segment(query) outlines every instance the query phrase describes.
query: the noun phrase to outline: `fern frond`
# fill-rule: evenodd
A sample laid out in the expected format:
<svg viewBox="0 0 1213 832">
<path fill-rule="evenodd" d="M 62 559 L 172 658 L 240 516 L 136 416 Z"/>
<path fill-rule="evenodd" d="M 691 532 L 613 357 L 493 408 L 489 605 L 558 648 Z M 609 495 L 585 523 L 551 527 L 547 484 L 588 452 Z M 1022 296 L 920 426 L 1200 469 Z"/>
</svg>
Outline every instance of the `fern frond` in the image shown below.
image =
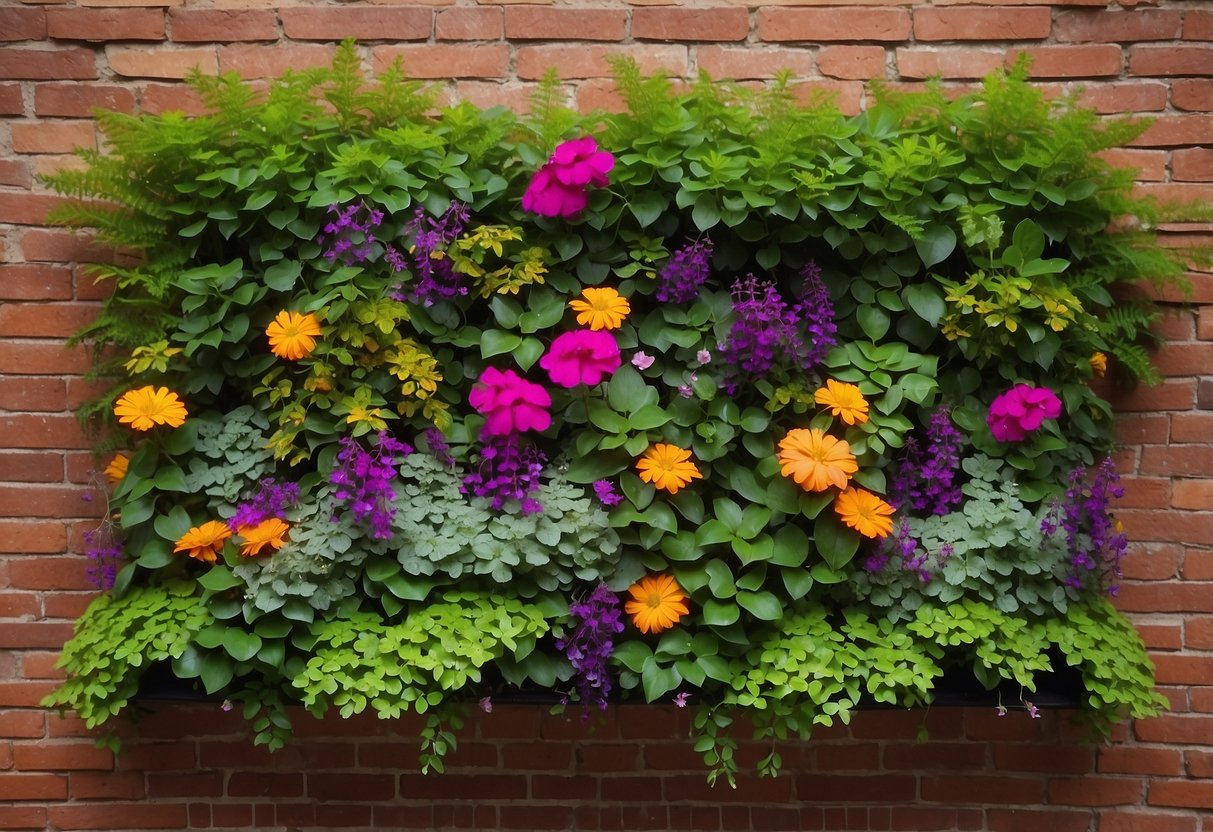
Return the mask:
<svg viewBox="0 0 1213 832">
<path fill-rule="evenodd" d="M 566 93 L 555 70 L 549 69 L 534 91 L 529 97 L 530 113 L 523 123 L 536 137 L 540 149 L 545 156 L 549 155 L 562 138 L 575 126 L 578 120 L 577 114 L 567 106 Z"/>
</svg>

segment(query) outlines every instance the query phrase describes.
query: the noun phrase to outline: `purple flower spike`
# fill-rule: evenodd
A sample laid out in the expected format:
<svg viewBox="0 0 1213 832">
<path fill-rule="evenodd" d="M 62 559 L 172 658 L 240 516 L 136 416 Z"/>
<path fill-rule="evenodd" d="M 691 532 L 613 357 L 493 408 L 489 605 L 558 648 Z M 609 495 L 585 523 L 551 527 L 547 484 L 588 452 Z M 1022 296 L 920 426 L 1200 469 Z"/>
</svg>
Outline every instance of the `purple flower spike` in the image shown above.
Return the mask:
<svg viewBox="0 0 1213 832">
<path fill-rule="evenodd" d="M 570 617 L 575 628 L 570 636 L 556 642 L 556 647 L 565 653 L 577 673 L 576 684 L 580 700 L 585 704 L 594 703 L 604 710 L 613 684 L 608 663 L 614 648 L 614 636 L 624 630 L 622 619 L 622 607 L 617 596 L 604 584 L 600 584 L 585 601 L 570 604 Z"/>
</svg>

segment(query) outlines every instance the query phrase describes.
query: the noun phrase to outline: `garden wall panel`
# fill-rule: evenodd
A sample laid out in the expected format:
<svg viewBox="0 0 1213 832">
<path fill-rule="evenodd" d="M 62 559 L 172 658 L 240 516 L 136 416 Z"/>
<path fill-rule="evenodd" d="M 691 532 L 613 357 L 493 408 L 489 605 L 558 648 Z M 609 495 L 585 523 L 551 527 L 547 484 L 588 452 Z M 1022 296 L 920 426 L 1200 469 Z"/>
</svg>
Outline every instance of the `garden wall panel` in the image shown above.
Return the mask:
<svg viewBox="0 0 1213 832">
<path fill-rule="evenodd" d="M 125 256 L 42 222 L 54 201 L 36 177 L 73 164 L 72 147 L 96 145 L 91 108 L 154 112 L 198 107 L 180 80 L 193 66 L 206 73 L 234 70 L 255 78 L 328 62 L 337 39 L 355 37 L 368 70 L 400 56 L 411 72 L 478 103 L 520 106 L 548 66 L 560 71 L 569 100 L 584 109 L 614 104 L 606 55 L 622 51 L 646 68 L 759 82 L 788 67 L 801 94 L 829 93 L 850 113 L 871 102 L 870 78 L 899 88 L 936 74 L 958 89 L 1025 52 L 1033 57 L 1033 75 L 1050 93 L 1074 93 L 1101 113 L 1149 115 L 1156 123 L 1113 161 L 1140 169 L 1141 189 L 1164 199 L 1213 200 L 1213 11 L 1195 0 L 914 2 L 795 0 L 760 6 L 697 3 L 287 2 L 268 0 L 8 0 L 0 10 L 0 719 L 0 829 L 349 828 L 1023 830 L 1102 832 L 1213 832 L 1213 274 L 1194 270 L 1192 296 L 1166 296 L 1161 387 L 1111 393 L 1120 413 L 1126 493 L 1120 514 L 1135 544 L 1117 604 L 1132 615 L 1152 649 L 1171 713 L 1124 729 L 1108 747 L 1086 746 L 1061 712 L 998 717 L 993 708 L 859 713 L 851 726 L 822 730 L 812 742 L 783 748 L 786 777 L 710 789 L 688 743 L 689 713 L 670 707 L 622 706 L 586 723 L 532 706 L 500 706 L 471 720 L 444 777 L 415 773 L 416 725 L 298 717 L 300 741 L 274 756 L 252 748 L 243 720 L 215 704 L 154 705 L 121 758 L 96 748 L 79 723 L 43 712 L 37 702 L 56 686 L 55 654 L 91 596 L 80 540 L 102 509 L 86 499 L 93 460 L 70 412 L 90 395 L 87 350 L 62 346 L 106 292 L 82 274 L 79 263 Z M 1174 245 L 1209 245 L 1213 226 L 1179 222 L 1162 230 Z"/>
</svg>

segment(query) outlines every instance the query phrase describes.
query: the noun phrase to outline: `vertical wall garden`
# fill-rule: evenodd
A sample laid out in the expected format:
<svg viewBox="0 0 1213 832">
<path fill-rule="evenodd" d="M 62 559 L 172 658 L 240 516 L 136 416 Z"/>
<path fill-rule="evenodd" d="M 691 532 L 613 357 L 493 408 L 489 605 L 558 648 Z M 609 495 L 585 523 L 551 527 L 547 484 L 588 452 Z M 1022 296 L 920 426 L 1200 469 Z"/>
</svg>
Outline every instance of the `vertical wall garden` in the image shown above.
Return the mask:
<svg viewBox="0 0 1213 832">
<path fill-rule="evenodd" d="M 761 738 L 804 736 L 866 702 L 926 705 L 944 673 L 969 672 L 1026 720 L 1040 674 L 1069 666 L 1082 679 L 1082 710 L 1097 734 L 1119 718 L 1156 713 L 1152 668 L 1135 630 L 1110 604 L 1127 538 L 1116 520 L 1111 408 L 1090 386 L 1105 373 L 1124 383 L 1151 382 L 1147 330 L 1154 312 L 1126 284 L 1174 279 L 1182 270 L 1148 233 L 1153 207 L 1130 197 L 1132 174 L 1111 169 L 1095 154 L 1129 141 L 1144 128 L 1043 98 L 1018 69 L 965 96 L 885 94 L 861 116 L 844 117 L 826 102 L 798 105 L 782 84 L 757 92 L 702 80 L 683 93 L 623 60 L 614 65 L 627 112 L 579 116 L 559 106 L 554 78 L 538 91 L 527 116 L 464 104 L 442 108 L 396 69 L 367 84 L 349 47 L 330 69 L 290 74 L 258 92 L 234 77 L 192 79 L 210 115 L 101 116 L 110 149 L 50 181 L 76 201 L 58 217 L 141 254 L 136 267 L 98 266 L 116 291 L 80 338 L 97 346 L 95 372 L 114 386 L 84 413 L 102 429 L 109 520 L 91 539 L 97 581 L 109 590 L 88 608 L 62 658 L 69 679 L 47 701 L 99 726 L 122 711 L 153 665 L 242 706 L 262 744 L 289 742 L 288 704 L 323 712 L 427 713 L 421 764 L 438 770 L 464 707 L 536 689 L 591 712 L 616 698 L 689 704 L 712 777 L 734 775 L 732 718 L 744 712 Z M 779 771 L 774 751 L 759 769 Z"/>
</svg>

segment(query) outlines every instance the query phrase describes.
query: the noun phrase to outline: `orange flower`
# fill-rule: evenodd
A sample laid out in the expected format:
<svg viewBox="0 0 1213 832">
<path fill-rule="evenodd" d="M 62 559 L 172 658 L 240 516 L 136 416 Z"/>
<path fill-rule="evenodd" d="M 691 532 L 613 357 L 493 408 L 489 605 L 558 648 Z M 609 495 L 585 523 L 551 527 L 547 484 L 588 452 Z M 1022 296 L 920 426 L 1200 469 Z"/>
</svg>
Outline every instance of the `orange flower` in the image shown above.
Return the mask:
<svg viewBox="0 0 1213 832">
<path fill-rule="evenodd" d="M 1106 374 L 1108 363 L 1108 359 L 1106 354 L 1097 351 L 1090 356 L 1089 360 L 1089 364 L 1095 377 L 1101 378 Z"/>
<path fill-rule="evenodd" d="M 301 314 L 284 310 L 279 313 L 266 329 L 271 349 L 274 355 L 289 360 L 299 360 L 310 354 L 316 346 L 315 337 L 322 334 L 318 319 L 310 313 Z"/>
<path fill-rule="evenodd" d="M 817 404 L 828 407 L 834 417 L 840 417 L 848 425 L 862 424 L 868 420 L 868 403 L 856 385 L 839 382 L 829 378 L 826 383 L 826 387 L 817 390 L 814 397 Z"/>
<path fill-rule="evenodd" d="M 688 614 L 686 603 L 686 594 L 671 576 L 663 574 L 644 577 L 628 589 L 632 599 L 625 602 L 625 611 L 633 617 L 634 624 L 643 633 L 657 633 L 674 626 L 682 616 Z"/>
<path fill-rule="evenodd" d="M 117 453 L 105 468 L 103 473 L 112 485 L 118 485 L 124 478 L 128 470 L 130 459 L 129 455 L 122 453 Z"/>
<path fill-rule="evenodd" d="M 657 488 L 662 489 L 674 494 L 693 480 L 703 477 L 691 457 L 691 452 L 671 444 L 657 443 L 650 447 L 636 465 L 641 479 L 646 482 L 650 482 Z"/>
<path fill-rule="evenodd" d="M 826 434 L 822 430 L 814 429 L 793 429 L 779 442 L 780 452 L 778 456 L 782 475 L 793 479 L 807 491 L 825 491 L 831 486 L 846 488 L 850 475 L 858 471 L 858 466 L 847 442 Z"/>
<path fill-rule="evenodd" d="M 187 552 L 188 556 L 209 564 L 215 564 L 218 558 L 218 554 L 227 539 L 233 534 L 226 524 L 216 521 L 208 521 L 198 527 L 193 527 L 184 535 L 176 541 L 174 552 Z"/>
<path fill-rule="evenodd" d="M 861 488 L 849 487 L 835 499 L 835 511 L 845 524 L 859 532 L 863 536 L 871 538 L 883 538 L 889 535 L 892 529 L 892 516 L 895 511 L 893 507 L 874 494 Z"/>
<path fill-rule="evenodd" d="M 290 526 L 279 518 L 270 518 L 254 526 L 246 526 L 238 529 L 237 533 L 242 539 L 240 554 L 246 557 L 253 557 L 259 555 L 266 546 L 276 551 L 284 544 L 284 538 Z"/>
<path fill-rule="evenodd" d="M 629 301 L 618 293 L 614 288 L 607 287 L 585 288 L 582 293 L 584 300 L 579 298 L 569 301 L 570 308 L 577 313 L 576 319 L 578 324 L 589 326 L 591 330 L 612 330 L 620 327 L 631 310 Z"/>
<path fill-rule="evenodd" d="M 176 394 L 165 387 L 155 388 L 150 385 L 124 393 L 114 404 L 114 412 L 121 424 L 128 424 L 136 430 L 147 431 L 157 425 L 166 424 L 174 428 L 179 427 L 188 415 L 184 406 Z"/>
</svg>

